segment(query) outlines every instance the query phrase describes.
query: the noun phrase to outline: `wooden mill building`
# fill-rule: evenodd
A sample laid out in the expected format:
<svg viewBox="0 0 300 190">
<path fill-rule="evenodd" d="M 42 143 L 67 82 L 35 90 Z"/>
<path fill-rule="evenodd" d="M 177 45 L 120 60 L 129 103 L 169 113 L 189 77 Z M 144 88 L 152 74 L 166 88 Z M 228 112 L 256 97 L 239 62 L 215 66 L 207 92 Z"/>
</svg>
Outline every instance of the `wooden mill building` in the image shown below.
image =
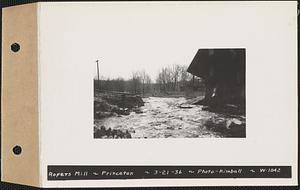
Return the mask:
<svg viewBox="0 0 300 190">
<path fill-rule="evenodd" d="M 199 49 L 187 70 L 190 73 L 203 79 L 204 79 L 206 92 L 205 93 L 205 98 L 199 104 L 209 105 L 213 107 L 220 107 L 229 106 L 238 107 L 244 110 L 245 104 L 245 49 L 239 48 L 241 49 Z"/>
</svg>

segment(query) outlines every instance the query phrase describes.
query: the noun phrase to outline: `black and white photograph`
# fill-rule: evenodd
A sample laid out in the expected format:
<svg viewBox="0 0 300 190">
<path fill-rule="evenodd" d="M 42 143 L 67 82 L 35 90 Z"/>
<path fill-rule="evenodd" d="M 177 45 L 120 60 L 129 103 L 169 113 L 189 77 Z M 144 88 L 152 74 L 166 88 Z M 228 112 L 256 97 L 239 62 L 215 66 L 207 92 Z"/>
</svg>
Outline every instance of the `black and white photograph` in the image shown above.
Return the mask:
<svg viewBox="0 0 300 190">
<path fill-rule="evenodd" d="M 128 75 L 111 78 L 102 73 L 101 66 L 107 64 L 100 59 L 95 61 L 96 67 L 96 75 L 94 79 L 94 138 L 141 138 L 145 139 L 150 138 L 224 138 L 229 137 L 246 138 L 246 117 L 245 104 L 246 100 L 245 89 L 245 79 L 246 49 L 242 48 L 211 48 L 209 49 L 199 49 L 195 52 L 194 57 L 186 57 L 186 60 L 190 59 L 190 62 L 180 62 L 170 56 L 171 60 L 160 65 L 160 69 L 155 71 L 144 68 L 136 70 L 138 66 L 133 64 L 128 64 Z M 114 72 L 113 68 L 110 72 Z"/>
<path fill-rule="evenodd" d="M 297 47 L 297 2 L 205 1 L 142 1 L 136 2 L 102 1 L 98 2 L 40 2 L 3 8 L 2 51 L 2 100 L 1 151 L 2 181 L 44 188 L 72 188 L 187 187 L 223 187 L 290 186 L 298 185 L 298 100 L 297 72 L 298 66 Z"/>
</svg>

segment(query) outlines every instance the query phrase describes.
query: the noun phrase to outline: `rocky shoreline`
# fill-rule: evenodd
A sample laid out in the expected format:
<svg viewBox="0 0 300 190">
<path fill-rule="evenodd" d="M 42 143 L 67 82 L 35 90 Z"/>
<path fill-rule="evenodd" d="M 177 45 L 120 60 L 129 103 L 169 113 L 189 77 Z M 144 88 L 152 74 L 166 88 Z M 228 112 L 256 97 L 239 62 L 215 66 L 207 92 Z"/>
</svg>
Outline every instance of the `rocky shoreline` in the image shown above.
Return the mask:
<svg viewBox="0 0 300 190">
<path fill-rule="evenodd" d="M 138 95 L 134 95 L 123 93 L 98 93 L 94 100 L 94 119 L 95 121 L 114 116 L 128 115 L 132 112 L 141 113 L 139 108 L 144 105 L 142 98 Z M 131 138 L 131 134 L 127 131 L 129 130 L 124 131 L 117 129 L 106 128 L 104 125 L 99 128 L 98 129 L 95 125 L 94 130 L 94 138 Z"/>
</svg>

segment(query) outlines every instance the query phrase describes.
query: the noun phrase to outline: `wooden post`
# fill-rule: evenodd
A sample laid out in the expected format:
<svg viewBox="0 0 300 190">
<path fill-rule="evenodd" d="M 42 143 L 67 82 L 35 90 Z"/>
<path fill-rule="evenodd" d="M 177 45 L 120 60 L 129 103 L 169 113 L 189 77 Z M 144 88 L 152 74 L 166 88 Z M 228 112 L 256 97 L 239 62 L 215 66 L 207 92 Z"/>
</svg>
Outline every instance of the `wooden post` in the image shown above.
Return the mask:
<svg viewBox="0 0 300 190">
<path fill-rule="evenodd" d="M 100 92 L 100 84 L 99 71 L 99 60 L 96 60 L 97 66 L 97 78 L 98 88 Z"/>
</svg>

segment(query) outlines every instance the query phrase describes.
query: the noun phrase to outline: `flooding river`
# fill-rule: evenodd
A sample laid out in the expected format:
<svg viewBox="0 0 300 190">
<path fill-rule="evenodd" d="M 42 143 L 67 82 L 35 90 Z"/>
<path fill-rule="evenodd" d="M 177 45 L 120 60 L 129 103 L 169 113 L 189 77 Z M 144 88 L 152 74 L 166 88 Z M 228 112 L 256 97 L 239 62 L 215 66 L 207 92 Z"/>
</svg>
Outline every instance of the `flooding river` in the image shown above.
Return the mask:
<svg viewBox="0 0 300 190">
<path fill-rule="evenodd" d="M 144 98 L 145 105 L 141 107 L 139 113 L 133 112 L 128 115 L 116 116 L 103 119 L 96 122 L 96 127 L 105 126 L 106 128 L 117 129 L 124 131 L 128 130 L 133 138 L 172 138 L 188 137 L 192 138 L 199 137 L 223 137 L 219 133 L 209 130 L 205 127 L 205 123 L 209 120 L 213 120 L 226 121 L 228 118 L 218 114 L 202 110 L 202 106 L 189 104 L 187 99 L 183 98 L 172 98 L 150 97 L 148 98 Z"/>
</svg>

